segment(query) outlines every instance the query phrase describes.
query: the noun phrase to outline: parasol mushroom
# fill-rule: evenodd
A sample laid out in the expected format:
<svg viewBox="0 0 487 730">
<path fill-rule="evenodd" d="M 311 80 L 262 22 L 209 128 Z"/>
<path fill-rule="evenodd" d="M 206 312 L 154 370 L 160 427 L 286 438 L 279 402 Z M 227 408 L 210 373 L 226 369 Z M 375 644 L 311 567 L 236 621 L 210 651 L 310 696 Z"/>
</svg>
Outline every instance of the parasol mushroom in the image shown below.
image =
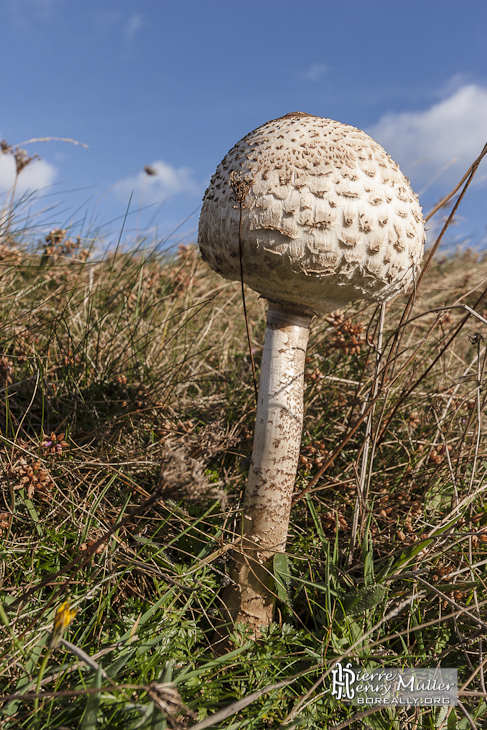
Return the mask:
<svg viewBox="0 0 487 730">
<path fill-rule="evenodd" d="M 198 240 L 202 257 L 212 269 L 231 281 L 241 279 L 269 302 L 260 377 L 253 451 L 243 505 L 240 536 L 234 547 L 234 560 L 230 575 L 232 583 L 221 593 L 229 619 L 250 625 L 256 633 L 272 621 L 275 592 L 272 581 L 272 558 L 285 549 L 302 432 L 305 358 L 311 317 L 328 313 L 360 298 L 385 302 L 412 283 L 423 254 L 424 226 L 419 202 L 407 179 L 382 147 L 365 133 L 349 125 L 299 112 L 294 112 L 260 126 L 237 143 L 219 165 L 206 192 L 200 218 Z"/>
</svg>

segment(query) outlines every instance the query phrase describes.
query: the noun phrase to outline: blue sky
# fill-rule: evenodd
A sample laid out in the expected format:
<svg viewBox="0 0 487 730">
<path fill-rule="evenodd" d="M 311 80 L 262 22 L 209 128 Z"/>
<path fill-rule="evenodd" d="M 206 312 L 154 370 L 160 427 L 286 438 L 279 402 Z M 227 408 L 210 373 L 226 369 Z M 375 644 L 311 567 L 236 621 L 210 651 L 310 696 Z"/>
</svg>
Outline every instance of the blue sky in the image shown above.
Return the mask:
<svg viewBox="0 0 487 730">
<path fill-rule="evenodd" d="M 409 177 L 426 211 L 454 185 L 487 142 L 487 3 L 483 0 L 298 0 L 3 0 L 0 30 L 0 60 L 3 71 L 0 112 L 0 137 L 15 145 L 34 138 L 58 136 L 75 139 L 89 148 L 62 142 L 32 143 L 25 148 L 41 158 L 24 169 L 16 186 L 19 195 L 37 191 L 21 209 L 38 213 L 30 220 L 42 230 L 59 224 L 87 236 L 99 229 L 109 242 L 116 239 L 132 194 L 125 241 L 148 230 L 150 238 L 195 241 L 199 206 L 206 186 L 219 161 L 237 140 L 264 122 L 297 109 L 360 127 L 380 141 Z M 450 233 L 450 242 L 468 237 L 476 244 L 486 240 L 487 208 L 487 166 L 484 162 L 460 212 L 462 220 Z M 0 203 L 14 180 L 13 158 L 0 156 Z M 142 168 L 151 164 L 158 175 L 148 177 Z"/>
</svg>

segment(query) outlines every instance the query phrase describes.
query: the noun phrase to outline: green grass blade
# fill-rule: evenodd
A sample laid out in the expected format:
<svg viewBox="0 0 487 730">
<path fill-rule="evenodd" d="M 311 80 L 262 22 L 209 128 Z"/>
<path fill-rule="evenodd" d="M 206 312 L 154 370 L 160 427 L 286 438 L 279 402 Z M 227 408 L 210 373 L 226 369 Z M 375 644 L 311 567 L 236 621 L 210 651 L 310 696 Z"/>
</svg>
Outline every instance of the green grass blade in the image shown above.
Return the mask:
<svg viewBox="0 0 487 730">
<path fill-rule="evenodd" d="M 100 711 L 101 693 L 96 691 L 89 694 L 87 698 L 86 707 L 80 726 L 80 730 L 96 730 L 98 726 L 98 716 Z M 95 676 L 92 687 L 94 689 L 101 689 L 102 683 L 102 674 L 101 669 L 98 669 Z"/>
</svg>

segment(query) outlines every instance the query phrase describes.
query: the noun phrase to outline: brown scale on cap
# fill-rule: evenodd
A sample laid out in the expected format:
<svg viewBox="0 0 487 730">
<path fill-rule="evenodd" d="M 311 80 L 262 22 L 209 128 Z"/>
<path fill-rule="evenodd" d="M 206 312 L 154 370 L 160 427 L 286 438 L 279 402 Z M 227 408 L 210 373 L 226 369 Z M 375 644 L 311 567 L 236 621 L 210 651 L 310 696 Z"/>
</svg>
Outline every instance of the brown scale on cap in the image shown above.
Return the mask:
<svg viewBox="0 0 487 730">
<path fill-rule="evenodd" d="M 242 240 L 244 282 L 267 299 L 307 313 L 326 313 L 357 299 L 387 300 L 410 284 L 423 254 L 424 230 L 421 208 L 408 180 L 381 146 L 363 132 L 351 126 L 300 112 L 293 112 L 265 124 L 247 135 L 232 148 L 218 167 L 205 194 L 199 229 L 199 243 L 202 255 L 211 267 L 227 278 L 236 280 L 240 278 L 238 242 L 239 211 L 229 185 L 230 175 L 235 171 L 253 182 L 244 201 Z"/>
</svg>

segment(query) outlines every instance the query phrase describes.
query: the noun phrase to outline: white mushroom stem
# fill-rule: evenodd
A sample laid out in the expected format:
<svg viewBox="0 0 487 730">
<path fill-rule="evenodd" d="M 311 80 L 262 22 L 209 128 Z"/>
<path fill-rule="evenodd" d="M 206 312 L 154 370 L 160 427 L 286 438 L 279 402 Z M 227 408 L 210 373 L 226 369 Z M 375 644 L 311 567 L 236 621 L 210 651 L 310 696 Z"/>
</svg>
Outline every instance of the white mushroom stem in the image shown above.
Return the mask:
<svg viewBox="0 0 487 730">
<path fill-rule="evenodd" d="M 268 312 L 261 368 L 253 450 L 243 508 L 244 520 L 244 535 L 251 540 L 255 539 L 268 558 L 275 552 L 285 550 L 291 504 L 299 456 L 303 422 L 303 402 L 305 361 L 311 317 L 301 316 L 270 302 Z"/>
<path fill-rule="evenodd" d="M 235 564 L 231 574 L 233 584 L 227 587 L 222 596 L 232 620 L 244 622 L 256 630 L 272 621 L 275 591 L 272 576 L 272 558 L 278 552 L 283 552 L 286 545 L 292 497 L 298 463 L 303 421 L 303 402 L 305 361 L 311 316 L 300 314 L 273 303 L 269 304 L 260 379 L 252 459 L 244 498 L 240 540 L 235 547 Z"/>
</svg>

